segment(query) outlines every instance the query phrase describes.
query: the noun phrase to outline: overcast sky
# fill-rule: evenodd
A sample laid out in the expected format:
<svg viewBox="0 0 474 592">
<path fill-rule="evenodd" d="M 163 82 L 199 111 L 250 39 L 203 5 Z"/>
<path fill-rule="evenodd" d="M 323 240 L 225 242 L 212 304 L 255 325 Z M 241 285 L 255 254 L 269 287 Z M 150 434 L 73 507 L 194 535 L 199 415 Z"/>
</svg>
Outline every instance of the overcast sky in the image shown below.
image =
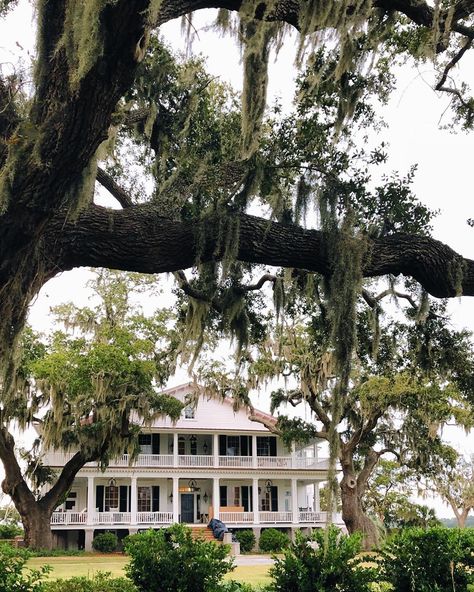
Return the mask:
<svg viewBox="0 0 474 592">
<path fill-rule="evenodd" d="M 434 237 L 445 242 L 466 257 L 474 258 L 474 231 L 466 223 L 466 219 L 473 216 L 474 167 L 472 163 L 474 135 L 461 132 L 455 134 L 439 128 L 439 122 L 449 102 L 449 97 L 435 93 L 430 86 L 434 79 L 433 69 L 428 64 L 422 71 L 409 66 L 400 69 L 397 87 L 384 114 L 389 127 L 383 134 L 383 139 L 389 142 L 389 169 L 405 174 L 414 163 L 419 164 L 413 189 L 420 200 L 441 213 L 434 223 Z M 241 70 L 239 64 L 239 50 L 228 40 L 202 29 L 205 16 L 193 21 L 196 28 L 192 49 L 196 53 L 202 53 L 208 57 L 207 63 L 210 73 L 227 81 L 237 88 L 241 87 Z M 8 72 L 20 58 L 27 64 L 33 52 L 34 41 L 31 14 L 27 1 L 21 0 L 19 7 L 6 21 L 0 23 L 0 61 L 3 72 Z M 32 308 L 31 321 L 37 329 L 44 330 L 49 326 L 48 313 L 50 305 L 69 300 L 82 304 L 87 303 L 88 293 L 84 285 L 88 275 L 87 270 L 74 270 L 54 279 L 45 286 Z M 271 68 L 270 85 L 270 97 L 280 97 L 286 105 L 292 98 L 293 56 L 289 42 Z M 450 307 L 456 327 L 474 328 L 474 301 L 471 297 L 451 301 Z M 474 451 L 474 447 L 464 434 L 448 429 L 446 433 L 461 451 Z M 163 28 L 166 38 L 175 47 L 184 50 L 185 44 L 179 33 L 179 27 L 173 24 Z M 465 80 L 474 87 L 472 58 L 469 64 L 465 59 L 462 66 Z M 438 502 L 433 502 L 442 515 L 451 513 L 441 508 Z M 182 381 L 185 375 L 181 374 L 178 380 Z M 445 121 L 449 122 L 449 115 L 445 115 Z M 207 16 L 212 15 L 212 11 L 207 11 Z"/>
</svg>

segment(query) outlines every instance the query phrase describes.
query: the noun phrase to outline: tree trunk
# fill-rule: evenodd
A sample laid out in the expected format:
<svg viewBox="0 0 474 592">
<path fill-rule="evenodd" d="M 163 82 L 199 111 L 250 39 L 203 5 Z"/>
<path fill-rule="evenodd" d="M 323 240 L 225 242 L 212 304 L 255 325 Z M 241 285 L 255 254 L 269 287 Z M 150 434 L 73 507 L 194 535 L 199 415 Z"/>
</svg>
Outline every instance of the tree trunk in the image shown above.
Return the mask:
<svg viewBox="0 0 474 592">
<path fill-rule="evenodd" d="M 44 549 L 51 550 L 53 547 L 53 539 L 51 527 L 51 519 L 52 511 L 42 509 L 39 503 L 37 502 L 26 507 L 24 512 L 20 512 L 24 531 L 25 547 L 32 549 Z"/>
<path fill-rule="evenodd" d="M 340 486 L 341 492 L 342 518 L 349 533 L 360 532 L 363 536 L 363 546 L 366 551 L 378 546 L 379 540 L 379 533 L 376 526 L 369 516 L 366 515 L 362 505 L 362 500 L 367 484 L 368 479 L 373 469 L 378 461 L 378 456 L 375 452 L 371 451 L 367 454 L 363 468 L 357 476 L 353 465 L 352 456 L 353 453 L 351 449 L 342 447 L 341 456 L 341 464 L 343 476 Z"/>
</svg>

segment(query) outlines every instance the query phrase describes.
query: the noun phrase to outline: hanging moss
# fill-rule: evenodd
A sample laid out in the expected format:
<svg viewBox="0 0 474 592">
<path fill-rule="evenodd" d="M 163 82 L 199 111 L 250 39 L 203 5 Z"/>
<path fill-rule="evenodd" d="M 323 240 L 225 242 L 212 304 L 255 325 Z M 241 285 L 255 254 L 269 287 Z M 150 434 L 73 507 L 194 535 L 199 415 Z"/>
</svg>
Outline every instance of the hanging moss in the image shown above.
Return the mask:
<svg viewBox="0 0 474 592">
<path fill-rule="evenodd" d="M 70 0 L 67 4 L 64 22 L 64 30 L 57 47 L 58 51 L 64 48 L 69 64 L 69 76 L 71 85 L 74 89 L 90 70 L 103 53 L 103 34 L 101 24 L 101 16 L 105 6 L 112 0 L 84 0 L 80 2 L 74 0 Z"/>
</svg>

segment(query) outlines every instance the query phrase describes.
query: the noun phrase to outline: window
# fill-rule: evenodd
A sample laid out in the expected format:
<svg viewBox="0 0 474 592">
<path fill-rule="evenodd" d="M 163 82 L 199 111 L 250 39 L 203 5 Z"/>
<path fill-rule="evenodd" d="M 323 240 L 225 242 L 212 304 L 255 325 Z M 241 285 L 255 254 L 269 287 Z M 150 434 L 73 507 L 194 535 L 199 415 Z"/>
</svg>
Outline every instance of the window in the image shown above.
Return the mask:
<svg viewBox="0 0 474 592">
<path fill-rule="evenodd" d="M 184 408 L 184 419 L 190 420 L 191 419 L 195 419 L 195 408 L 193 405 L 189 405 Z"/>
<path fill-rule="evenodd" d="M 75 510 L 76 508 L 77 492 L 71 492 L 73 491 L 69 492 L 69 493 L 65 503 L 65 509 L 66 511 Z"/>
<path fill-rule="evenodd" d="M 261 511 L 270 511 L 270 505 L 271 497 L 269 492 L 264 492 L 263 496 L 260 501 L 261 509 L 260 507 Z"/>
<path fill-rule="evenodd" d="M 139 442 L 140 450 L 142 454 L 152 454 L 152 435 L 150 434 L 139 434 Z"/>
<path fill-rule="evenodd" d="M 193 455 L 197 455 L 197 437 L 194 435 L 193 434 L 190 438 L 190 454 Z"/>
<path fill-rule="evenodd" d="M 240 487 L 234 487 L 234 492 L 233 505 L 236 506 L 240 506 L 241 504 Z"/>
<path fill-rule="evenodd" d="M 276 456 L 276 438 L 273 436 L 257 436 L 257 456 Z"/>
<path fill-rule="evenodd" d="M 139 487 L 137 492 L 138 496 L 137 505 L 137 512 L 151 512 L 151 487 Z"/>
<path fill-rule="evenodd" d="M 227 451 L 226 449 L 227 456 L 240 456 L 240 437 L 238 436 L 227 436 Z"/>
<path fill-rule="evenodd" d="M 115 485 L 110 485 L 105 487 L 105 497 L 104 501 L 105 511 L 111 511 L 113 508 L 118 510 L 119 504 L 119 487 Z"/>
<path fill-rule="evenodd" d="M 184 455 L 186 454 L 185 447 L 185 440 L 184 436 L 180 435 L 178 439 L 178 455 Z"/>
</svg>

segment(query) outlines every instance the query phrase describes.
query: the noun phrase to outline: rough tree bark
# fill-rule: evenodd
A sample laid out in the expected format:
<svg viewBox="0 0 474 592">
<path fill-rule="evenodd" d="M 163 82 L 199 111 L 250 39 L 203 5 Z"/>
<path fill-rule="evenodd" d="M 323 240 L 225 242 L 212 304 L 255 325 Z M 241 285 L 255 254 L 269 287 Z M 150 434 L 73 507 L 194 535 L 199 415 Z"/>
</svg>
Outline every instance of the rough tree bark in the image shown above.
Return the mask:
<svg viewBox="0 0 474 592">
<path fill-rule="evenodd" d="M 5 470 L 5 478 L 2 483 L 2 491 L 11 497 L 16 509 L 20 514 L 25 533 L 25 543 L 28 548 L 39 549 L 53 549 L 53 543 L 51 524 L 52 513 L 69 490 L 79 470 L 88 462 L 95 459 L 86 457 L 79 451 L 66 463 L 51 489 L 41 497 L 37 499 L 26 482 L 15 454 L 15 443 L 13 437 L 5 427 L 0 427 L 0 458 Z"/>
<path fill-rule="evenodd" d="M 354 467 L 353 458 L 354 451 L 349 446 L 342 444 L 341 447 L 340 460 L 342 472 L 342 478 L 340 484 L 342 512 L 342 517 L 347 529 L 350 534 L 358 532 L 363 534 L 363 544 L 365 549 L 369 550 L 377 547 L 379 540 L 379 534 L 375 524 L 364 511 L 362 502 L 367 486 L 368 480 L 379 459 L 379 454 L 371 449 L 366 455 L 364 465 L 358 475 Z"/>
</svg>

